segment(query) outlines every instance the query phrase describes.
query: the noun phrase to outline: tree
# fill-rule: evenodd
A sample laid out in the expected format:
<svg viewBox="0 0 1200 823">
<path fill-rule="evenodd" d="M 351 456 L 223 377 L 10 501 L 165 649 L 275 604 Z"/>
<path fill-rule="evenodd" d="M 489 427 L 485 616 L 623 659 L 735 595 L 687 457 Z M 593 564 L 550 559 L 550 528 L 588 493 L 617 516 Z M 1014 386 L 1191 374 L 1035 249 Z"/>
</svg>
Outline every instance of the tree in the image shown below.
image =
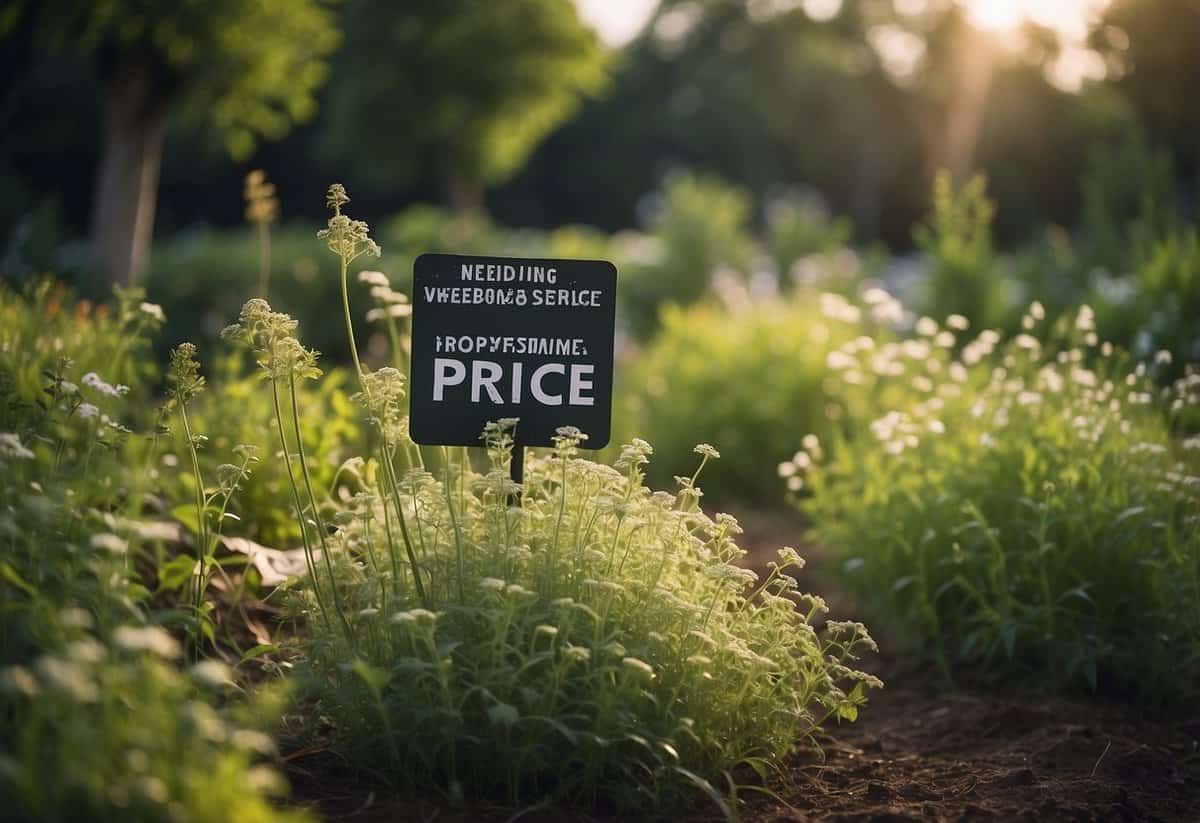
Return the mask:
<svg viewBox="0 0 1200 823">
<path fill-rule="evenodd" d="M 337 165 L 347 167 L 358 188 L 394 187 L 430 170 L 445 184 L 451 204 L 461 210 L 480 205 L 483 186 L 503 181 L 521 166 L 538 142 L 575 111 L 582 97 L 599 91 L 606 78 L 606 54 L 595 32 L 581 21 L 572 0 L 407 0 L 403 4 L 381 0 L 351 0 L 345 11 L 344 28 L 354 47 L 339 54 L 328 95 L 324 154 L 337 156 Z"/>
<path fill-rule="evenodd" d="M 212 129 L 236 160 L 248 155 L 259 138 L 275 139 L 315 112 L 314 93 L 326 77 L 325 59 L 340 38 L 327 0 L 20 0 L 0 18 L 0 37 L 30 36 L 42 50 L 82 54 L 94 68 L 103 86 L 103 124 L 91 219 L 91 232 L 94 260 L 111 282 L 135 279 L 145 262 L 152 235 L 161 154 L 168 117 L 177 115 L 185 124 Z"/>
<path fill-rule="evenodd" d="M 1190 186 L 1193 202 L 1200 201 L 1200 97 L 1196 93 L 1196 82 L 1200 72 L 1200 0 L 1114 0 L 1092 33 L 1092 45 L 1107 57 L 1111 82 L 1126 95 L 1138 113 L 1153 143 L 1168 148 L 1183 183 Z"/>
</svg>

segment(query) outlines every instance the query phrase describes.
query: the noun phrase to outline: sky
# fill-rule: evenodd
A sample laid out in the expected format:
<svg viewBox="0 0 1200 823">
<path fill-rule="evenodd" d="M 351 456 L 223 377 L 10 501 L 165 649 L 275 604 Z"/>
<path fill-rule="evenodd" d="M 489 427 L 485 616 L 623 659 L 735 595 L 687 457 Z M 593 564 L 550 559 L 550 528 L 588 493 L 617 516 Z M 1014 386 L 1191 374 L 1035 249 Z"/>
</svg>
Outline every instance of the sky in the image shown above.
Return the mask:
<svg viewBox="0 0 1200 823">
<path fill-rule="evenodd" d="M 636 35 L 655 8 L 657 0 L 575 0 L 583 18 L 593 25 L 608 44 L 615 46 L 623 45 Z"/>
</svg>

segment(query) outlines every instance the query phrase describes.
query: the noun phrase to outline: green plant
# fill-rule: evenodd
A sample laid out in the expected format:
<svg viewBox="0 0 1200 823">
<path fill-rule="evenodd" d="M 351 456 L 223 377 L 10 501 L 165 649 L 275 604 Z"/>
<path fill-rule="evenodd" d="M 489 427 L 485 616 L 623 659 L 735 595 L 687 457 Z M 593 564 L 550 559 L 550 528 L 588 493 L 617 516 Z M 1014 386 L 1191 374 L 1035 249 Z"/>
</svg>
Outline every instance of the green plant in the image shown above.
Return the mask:
<svg viewBox="0 0 1200 823">
<path fill-rule="evenodd" d="M 154 496 L 153 464 L 161 446 L 158 429 L 145 416 L 142 387 L 110 383 L 87 366 L 138 376 L 147 373 L 145 333 L 160 319 L 160 312 L 125 292 L 114 309 L 80 311 L 61 295 L 39 287 L 27 301 L 0 293 L 0 385 L 4 385 L 0 415 L 0 789 L 6 804 L 0 816 L 15 820 L 174 820 L 266 822 L 307 819 L 305 814 L 278 811 L 267 798 L 285 788 L 281 776 L 265 764 L 274 751 L 263 724 L 278 714 L 281 695 L 264 694 L 244 701 L 230 671 L 217 661 L 203 660 L 188 673 L 178 668 L 179 642 L 163 628 L 197 607 L 193 590 L 180 610 L 163 584 L 172 566 L 141 531 L 143 508 Z M 190 352 L 183 348 L 176 359 L 173 384 L 180 411 L 200 384 Z M 184 557 L 187 580 L 198 558 Z M 202 564 L 212 542 L 197 547 Z"/>
<path fill-rule="evenodd" d="M 624 448 L 615 469 L 578 458 L 579 433 L 564 429 L 552 454 L 530 458 L 518 506 L 508 475 L 513 421 L 503 421 L 488 430 L 489 471 L 477 475 L 466 461 L 447 461 L 440 480 L 416 466 L 402 474 L 398 495 L 379 494 L 371 476 L 390 471 L 372 460 L 335 536 L 336 579 L 352 619 L 350 633 L 314 620 L 304 648 L 318 710 L 335 720 L 337 747 L 405 790 L 434 785 L 452 797 L 492 797 L 515 803 L 548 798 L 569 802 L 614 804 L 623 809 L 671 808 L 699 789 L 727 809 L 725 792 L 737 793 L 737 767 L 751 765 L 764 777 L 831 718 L 853 720 L 875 678 L 852 669 L 860 649 L 874 646 L 860 624 L 829 622 L 819 634 L 816 618 L 826 610 L 820 598 L 794 594 L 798 555 L 785 548 L 766 581 L 733 564 L 743 554 L 734 541 L 741 528 L 727 514 L 711 519 L 699 510 L 695 475 L 683 480 L 679 494 L 651 493 L 641 482 L 650 447 L 639 440 Z M 409 524 L 402 546 L 389 521 Z M 412 566 L 392 559 L 413 545 Z"/>
<path fill-rule="evenodd" d="M 705 297 L 720 271 L 744 280 L 756 251 L 748 224 L 751 213 L 751 203 L 746 193 L 713 178 L 682 174 L 668 178 L 659 197 L 658 207 L 650 225 L 650 236 L 641 239 L 642 253 L 628 254 L 622 272 L 621 308 L 625 324 L 639 337 L 646 337 L 657 328 L 660 307 L 670 304 L 688 305 Z"/>
<path fill-rule="evenodd" d="M 869 377 L 848 388 L 877 399 L 871 437 L 835 438 L 823 447 L 815 440 L 779 469 L 815 523 L 816 536 L 842 553 L 848 579 L 873 597 L 886 596 L 882 610 L 899 622 L 909 639 L 955 675 L 1008 680 L 1054 688 L 1077 687 L 1164 701 L 1194 698 L 1200 673 L 1200 518 L 1195 490 L 1200 469 L 1200 440 L 1172 438 L 1172 422 L 1200 401 L 1200 375 L 1192 374 L 1176 385 L 1166 414 L 1151 377 L 1171 359 L 1163 352 L 1154 368 L 1135 366 L 1096 337 L 1094 313 L 1085 306 L 1040 340 L 1033 333 L 1046 325 L 1041 304 L 1034 304 L 1022 323 L 1026 331 L 1004 344 L 997 332 L 985 331 L 960 347 L 954 332 L 926 319 L 917 325 L 922 335 L 886 355 L 845 349 L 844 368 Z"/>
<path fill-rule="evenodd" d="M 650 475 L 653 482 L 663 483 L 682 471 L 693 444 L 703 434 L 729 456 L 711 469 L 705 487 L 719 499 L 767 501 L 780 497 L 777 483 L 762 467 L 775 465 L 795 450 L 795 431 L 810 431 L 824 437 L 862 417 L 829 381 L 831 354 L 852 341 L 867 348 L 875 342 L 864 334 L 873 331 L 886 338 L 888 326 L 900 319 L 898 304 L 877 288 L 867 292 L 870 303 L 851 302 L 835 294 L 804 289 L 786 297 L 752 301 L 729 307 L 707 302 L 687 309 L 672 307 L 662 313 L 663 330 L 639 356 L 622 382 L 619 408 L 628 430 L 637 430 L 656 443 L 661 467 Z"/>
<path fill-rule="evenodd" d="M 254 170 L 246 175 L 244 187 L 244 198 L 246 202 L 246 220 L 255 226 L 259 251 L 259 268 L 258 295 L 266 299 L 269 291 L 270 277 L 270 225 L 279 219 L 279 203 L 275 193 L 275 186 L 267 182 L 265 174 L 262 170 Z"/>
<path fill-rule="evenodd" d="M 927 255 L 930 272 L 923 286 L 919 303 L 924 313 L 936 317 L 958 314 L 966 316 L 978 327 L 991 328 L 1003 324 L 1012 306 L 1011 284 L 1003 275 L 992 241 L 992 225 L 995 215 L 995 204 L 987 198 L 987 185 L 984 177 L 976 177 L 957 190 L 949 173 L 941 172 L 935 181 L 933 207 L 928 223 L 917 228 L 914 238 L 918 247 Z"/>
</svg>

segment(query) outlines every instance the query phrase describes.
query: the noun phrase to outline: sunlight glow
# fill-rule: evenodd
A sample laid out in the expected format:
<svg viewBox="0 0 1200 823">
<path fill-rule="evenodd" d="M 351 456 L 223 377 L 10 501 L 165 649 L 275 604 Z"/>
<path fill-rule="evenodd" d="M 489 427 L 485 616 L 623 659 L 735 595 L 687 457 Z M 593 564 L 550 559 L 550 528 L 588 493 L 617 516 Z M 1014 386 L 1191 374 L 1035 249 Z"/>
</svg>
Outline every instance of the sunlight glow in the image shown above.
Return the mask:
<svg viewBox="0 0 1200 823">
<path fill-rule="evenodd" d="M 1089 21 L 1108 5 L 1108 0 L 961 0 L 972 23 L 982 29 L 998 32 L 1013 32 L 1028 21 L 1049 28 L 1070 39 L 1081 39 L 1086 36 Z"/>
</svg>

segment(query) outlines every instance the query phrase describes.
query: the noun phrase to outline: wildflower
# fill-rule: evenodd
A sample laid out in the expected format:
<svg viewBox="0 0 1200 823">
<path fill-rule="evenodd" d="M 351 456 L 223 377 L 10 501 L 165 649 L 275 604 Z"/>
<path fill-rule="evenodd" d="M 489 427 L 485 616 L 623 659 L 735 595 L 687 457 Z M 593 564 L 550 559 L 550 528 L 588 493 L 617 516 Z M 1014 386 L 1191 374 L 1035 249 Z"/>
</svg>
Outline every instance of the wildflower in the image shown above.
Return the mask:
<svg viewBox="0 0 1200 823">
<path fill-rule="evenodd" d="M 99 690 L 97 684 L 92 680 L 87 671 L 80 663 L 52 656 L 44 656 L 37 661 L 36 668 L 39 676 L 44 684 L 65 694 L 80 703 L 91 703 L 99 698 Z"/>
<path fill-rule="evenodd" d="M 1035 301 L 1030 305 L 1029 312 L 1030 316 L 1037 320 L 1041 320 L 1045 318 L 1045 310 L 1043 305 L 1039 301 Z"/>
<path fill-rule="evenodd" d="M 92 419 L 100 416 L 100 411 L 98 407 L 90 403 L 82 403 L 77 407 L 76 412 L 81 419 Z"/>
<path fill-rule="evenodd" d="M 706 443 L 701 443 L 694 447 L 693 452 L 701 455 L 707 459 L 719 459 L 720 455 L 719 451 L 711 445 Z"/>
<path fill-rule="evenodd" d="M 804 487 L 804 480 L 798 475 L 787 478 L 787 489 L 792 492 L 798 492 Z"/>
<path fill-rule="evenodd" d="M 798 570 L 804 568 L 806 562 L 804 558 L 800 556 L 796 550 L 789 546 L 785 546 L 777 550 L 780 568 L 794 567 Z"/>
<path fill-rule="evenodd" d="M 118 627 L 113 633 L 113 641 L 118 647 L 131 652 L 150 652 L 164 658 L 172 659 L 178 656 L 180 652 L 178 642 L 165 630 L 156 626 L 146 626 L 138 627 L 125 625 Z"/>
<path fill-rule="evenodd" d="M 828 353 L 826 357 L 826 367 L 833 371 L 839 371 L 849 369 L 857 366 L 858 362 L 854 357 L 840 350 L 835 350 Z"/>
<path fill-rule="evenodd" d="M 937 334 L 938 330 L 938 324 L 932 318 L 923 316 L 916 322 L 916 330 L 919 335 L 927 337 L 931 337 Z"/>
<path fill-rule="evenodd" d="M 359 273 L 357 278 L 359 282 L 373 286 L 380 287 L 390 288 L 390 283 L 386 275 L 381 271 L 364 270 Z"/>
<path fill-rule="evenodd" d="M 629 671 L 638 675 L 646 677 L 648 679 L 653 679 L 655 675 L 653 666 L 637 658 L 631 657 L 623 657 L 621 661 L 622 665 Z"/>
<path fill-rule="evenodd" d="M 351 201 L 341 184 L 335 183 L 330 186 L 326 201 L 327 205 L 335 214 L 328 219 L 327 228 L 317 232 L 317 238 L 325 240 L 330 251 L 342 258 L 345 266 L 365 253 L 379 258 L 382 249 L 369 235 L 369 228 L 366 222 L 352 219 L 341 213 L 341 206 Z"/>
<path fill-rule="evenodd" d="M 591 651 L 585 647 L 572 644 L 567 644 L 563 649 L 563 655 L 565 659 L 576 662 L 586 662 L 590 660 L 591 656 Z"/>
<path fill-rule="evenodd" d="M 1031 335 L 1026 334 L 1022 334 L 1017 336 L 1015 340 L 1016 344 L 1019 348 L 1032 351 L 1036 351 L 1040 347 L 1040 343 L 1036 338 Z"/>
<path fill-rule="evenodd" d="M 117 535 L 109 533 L 99 533 L 91 535 L 90 542 L 92 547 L 102 549 L 116 555 L 122 555 L 126 553 L 128 546 L 127 541 Z"/>
<path fill-rule="evenodd" d="M 0 432 L 0 458 L 6 458 L 32 460 L 35 456 L 33 452 L 22 444 L 19 438 L 15 433 L 5 432 Z"/>
<path fill-rule="evenodd" d="M 958 331 L 964 331 L 968 329 L 970 324 L 968 319 L 962 315 L 958 314 L 951 314 L 946 320 L 946 324 L 948 328 Z"/>
<path fill-rule="evenodd" d="M 556 636 L 559 632 L 558 627 L 546 624 L 539 624 L 534 631 L 534 636 L 541 636 L 543 635 L 552 638 Z"/>
<path fill-rule="evenodd" d="M 197 349 L 194 344 L 186 342 L 180 344 L 171 352 L 168 370 L 168 379 L 179 402 L 185 403 L 201 391 L 205 384 L 205 378 L 199 374 L 199 364 L 196 358 Z"/>
<path fill-rule="evenodd" d="M 95 372 L 88 372 L 82 377 L 80 382 L 85 386 L 93 389 L 101 394 L 112 397 L 121 397 L 128 393 L 130 387 L 119 384 L 113 385 L 104 380 Z"/>
<path fill-rule="evenodd" d="M 1155 365 L 1169 365 L 1172 361 L 1172 355 L 1170 351 L 1164 349 L 1157 352 L 1154 359 Z"/>
<path fill-rule="evenodd" d="M 777 468 L 777 473 L 780 478 L 785 479 L 794 476 L 798 469 L 795 463 L 791 462 L 781 462 Z"/>
<path fill-rule="evenodd" d="M 39 689 L 36 678 L 24 666 L 14 665 L 0 670 L 0 693 L 12 694 L 27 697 L 35 697 Z"/>
<path fill-rule="evenodd" d="M 232 670 L 225 664 L 220 661 L 209 659 L 197 663 L 191 667 L 190 671 L 193 678 L 202 685 L 211 688 L 220 688 L 233 684 Z"/>
<path fill-rule="evenodd" d="M 506 585 L 505 581 L 491 577 L 485 577 L 480 580 L 479 586 L 483 591 L 500 592 L 504 590 Z"/>
<path fill-rule="evenodd" d="M 1092 308 L 1086 304 L 1081 306 L 1078 312 L 1075 325 L 1078 330 L 1086 332 L 1095 331 L 1095 314 Z"/>
<path fill-rule="evenodd" d="M 275 194 L 275 186 L 267 181 L 265 172 L 260 169 L 251 171 L 246 175 L 244 186 L 244 198 L 247 204 L 245 214 L 247 221 L 264 225 L 273 222 L 278 218 L 279 210 L 279 202 Z"/>
</svg>

